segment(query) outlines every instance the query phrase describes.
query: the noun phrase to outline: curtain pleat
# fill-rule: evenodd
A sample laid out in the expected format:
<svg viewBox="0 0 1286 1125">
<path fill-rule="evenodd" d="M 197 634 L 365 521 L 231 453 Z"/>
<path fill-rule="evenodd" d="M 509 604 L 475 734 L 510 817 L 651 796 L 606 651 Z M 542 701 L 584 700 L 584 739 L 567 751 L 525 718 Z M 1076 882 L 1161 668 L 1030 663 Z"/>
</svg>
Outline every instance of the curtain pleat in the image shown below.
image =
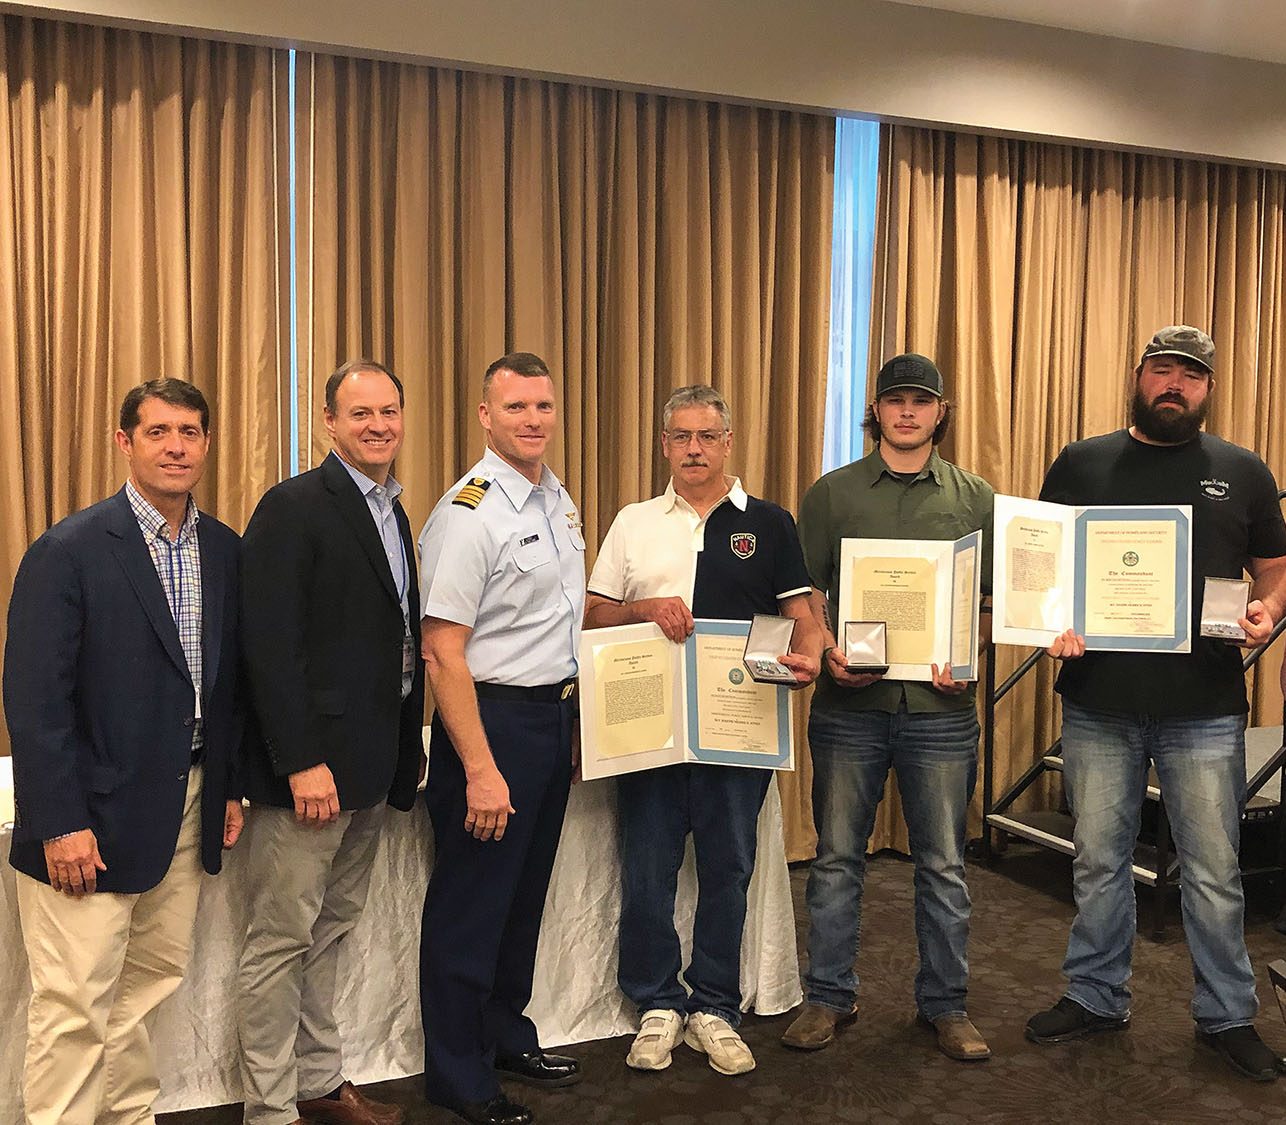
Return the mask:
<svg viewBox="0 0 1286 1125">
<path fill-rule="evenodd" d="M 728 397 L 734 416 L 734 467 L 750 491 L 794 508 L 820 470 L 828 337 L 834 122 L 824 117 L 324 55 L 304 55 L 299 63 L 301 207 L 310 288 L 300 316 L 300 342 L 311 400 L 304 406 L 314 423 L 306 458 L 315 465 L 328 448 L 318 418 L 323 380 L 340 361 L 363 354 L 387 361 L 407 386 L 407 437 L 397 468 L 411 521 L 417 528 L 443 490 L 480 455 L 484 439 L 476 418 L 482 372 L 491 360 L 510 350 L 534 350 L 549 362 L 560 391 L 560 425 L 549 460 L 581 505 L 591 557 L 619 508 L 662 489 L 669 469 L 659 453 L 660 408 L 673 388 L 710 381 Z M 781 776 L 790 855 L 812 851 L 808 763 L 801 733 L 799 773 Z"/>
<path fill-rule="evenodd" d="M 1185 321 L 1210 330 L 1220 352 L 1210 430 L 1258 452 L 1286 484 L 1286 445 L 1281 436 L 1281 383 L 1286 374 L 1283 287 L 1285 173 L 1257 169 L 887 125 L 883 134 L 871 367 L 906 349 L 936 357 L 958 410 L 942 453 L 1007 493 L 1035 497 L 1048 466 L 1065 443 L 1124 425 L 1133 371 L 1143 343 L 1161 325 Z M 1044 661 L 1000 704 L 997 727 L 996 792 L 1000 793 L 1054 742 L 1059 723 L 1052 662 Z M 1279 652 L 1273 651 L 1251 677 L 1253 723 L 1280 723 Z M 896 793 L 882 806 L 871 847 L 908 848 Z M 996 660 L 999 683 L 1029 652 L 1003 645 Z M 1029 805 L 1055 799 L 1052 781 L 1028 792 Z M 980 797 L 975 797 L 972 828 L 979 827 Z"/>
<path fill-rule="evenodd" d="M 187 379 L 201 387 L 212 404 L 213 447 L 198 499 L 202 507 L 239 528 L 264 489 L 281 476 L 283 423 L 279 406 L 285 373 L 279 216 L 284 216 L 274 148 L 282 133 L 279 100 L 283 52 L 10 16 L 0 20 L 0 319 L 9 327 L 0 346 L 0 580 L 7 591 L 26 546 L 54 522 L 117 489 L 127 473 L 111 441 L 120 400 L 131 385 L 163 375 Z"/>
</svg>

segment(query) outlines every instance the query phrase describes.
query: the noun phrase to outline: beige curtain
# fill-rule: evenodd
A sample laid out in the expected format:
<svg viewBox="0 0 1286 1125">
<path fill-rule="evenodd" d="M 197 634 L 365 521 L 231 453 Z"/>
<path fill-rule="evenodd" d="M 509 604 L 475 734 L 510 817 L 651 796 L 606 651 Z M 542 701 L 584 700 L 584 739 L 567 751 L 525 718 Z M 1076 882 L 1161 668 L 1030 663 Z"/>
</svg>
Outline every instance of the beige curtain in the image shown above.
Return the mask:
<svg viewBox="0 0 1286 1125">
<path fill-rule="evenodd" d="M 278 236 L 284 193 L 277 177 L 285 54 L 260 49 L 5 16 L 0 24 L 0 319 L 7 327 L 0 342 L 0 588 L 8 591 L 23 551 L 53 522 L 106 496 L 126 475 L 111 440 L 120 399 L 131 384 L 164 374 L 190 379 L 206 392 L 213 410 L 214 449 L 199 498 L 203 506 L 239 529 L 263 489 L 280 478 L 283 466 L 281 402 L 286 320 L 279 295 L 285 275 Z"/>
<path fill-rule="evenodd" d="M 1183 321 L 1208 328 L 1217 342 L 1220 369 L 1210 423 L 1213 432 L 1258 451 L 1286 484 L 1286 446 L 1281 433 L 1286 357 L 1283 269 L 1286 173 L 972 135 L 890 126 L 884 128 L 871 369 L 893 354 L 914 349 L 937 358 L 959 410 L 942 453 L 989 480 L 999 492 L 1035 497 L 1046 469 L 1065 443 L 1123 426 L 1131 375 L 1143 344 L 1160 325 Z M 998 714 L 996 792 L 1002 792 L 1056 738 L 1058 722 L 1052 663 L 1045 660 L 1002 704 Z M 1279 651 L 1252 678 L 1255 723 L 1280 723 Z M 872 846 L 907 847 L 896 794 L 882 808 Z M 998 682 L 1030 651 L 1003 646 L 996 661 Z M 1047 790 L 1032 793 L 1032 802 L 1051 799 Z"/>
<path fill-rule="evenodd" d="M 509 349 L 534 350 L 549 362 L 560 387 L 561 430 L 550 460 L 581 504 L 592 555 L 619 507 L 660 490 L 669 470 L 659 454 L 660 407 L 674 386 L 710 381 L 728 396 L 735 416 L 734 467 L 751 491 L 794 508 L 820 469 L 828 326 L 834 125 L 830 118 L 453 71 L 314 55 L 299 57 L 300 256 L 312 287 L 301 291 L 300 350 L 306 370 L 301 416 L 311 420 L 303 454 L 315 465 L 328 447 L 320 421 L 321 384 L 339 360 L 364 354 L 387 360 L 406 384 L 408 436 L 397 468 L 416 529 L 440 494 L 482 451 L 476 409 L 483 370 Z M 808 849 L 807 759 L 799 773 L 782 777 L 792 855 Z"/>
</svg>

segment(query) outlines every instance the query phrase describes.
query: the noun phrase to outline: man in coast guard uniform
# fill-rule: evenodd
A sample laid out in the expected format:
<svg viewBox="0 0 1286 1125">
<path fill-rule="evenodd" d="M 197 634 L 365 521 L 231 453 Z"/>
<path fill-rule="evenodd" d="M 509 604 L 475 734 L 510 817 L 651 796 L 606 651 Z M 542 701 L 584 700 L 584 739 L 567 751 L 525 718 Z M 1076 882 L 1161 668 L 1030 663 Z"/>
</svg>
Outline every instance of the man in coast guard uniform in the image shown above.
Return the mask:
<svg viewBox="0 0 1286 1125">
<path fill-rule="evenodd" d="M 513 353 L 494 362 L 485 373 L 479 417 L 487 436 L 487 453 L 438 501 L 421 535 L 422 649 L 437 708 L 433 718 L 426 796 L 435 838 L 435 861 L 423 912 L 420 988 L 425 1042 L 426 1097 L 467 1121 L 487 1125 L 526 1125 L 534 1115 L 501 1092 L 497 1073 L 537 1086 L 567 1086 L 580 1079 L 577 1061 L 541 1052 L 534 1024 L 523 1013 L 530 998 L 539 927 L 573 773 L 576 657 L 584 605 L 584 544 L 577 507 L 542 458 L 557 420 L 554 387 L 545 363 L 531 353 Z"/>
</svg>

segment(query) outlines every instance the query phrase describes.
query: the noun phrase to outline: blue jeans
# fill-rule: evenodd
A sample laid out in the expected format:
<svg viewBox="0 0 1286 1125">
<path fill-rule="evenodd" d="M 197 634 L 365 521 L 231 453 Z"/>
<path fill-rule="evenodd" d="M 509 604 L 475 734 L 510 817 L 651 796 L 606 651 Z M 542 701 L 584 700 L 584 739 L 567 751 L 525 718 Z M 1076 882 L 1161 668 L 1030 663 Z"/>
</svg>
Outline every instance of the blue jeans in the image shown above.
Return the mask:
<svg viewBox="0 0 1286 1125">
<path fill-rule="evenodd" d="M 811 923 L 808 945 L 809 965 L 805 978 L 807 1001 L 843 1012 L 852 1010 L 859 984 L 855 966 L 860 940 L 861 905 L 867 846 L 890 766 L 896 771 L 914 864 L 915 920 L 919 957 L 914 999 L 918 1010 L 927 1020 L 966 1011 L 968 933 L 971 904 L 964 874 L 965 816 L 977 775 L 978 720 L 972 708 L 943 713 L 908 714 L 904 706 L 897 714 L 812 709 L 808 732 L 814 772 L 813 801 L 819 844 L 808 878 L 807 899 Z"/>
<path fill-rule="evenodd" d="M 1238 858 L 1240 821 L 1245 795 L 1244 715 L 1169 719 L 1091 710 L 1064 699 L 1062 736 L 1066 792 L 1075 818 L 1074 892 L 1078 911 L 1071 930 L 1064 968 L 1069 984 L 1066 995 L 1097 1015 L 1119 1019 L 1129 1015 L 1131 995 L 1128 985 L 1136 917 L 1131 867 L 1144 798 L 1149 759 L 1155 764 L 1180 865 L 1182 914 L 1196 981 L 1191 1013 L 1202 1031 L 1215 1032 L 1250 1023 L 1257 1011 L 1254 977 L 1244 939 L 1244 899 Z"/>
<path fill-rule="evenodd" d="M 618 980 L 622 990 L 641 1012 L 655 1008 L 715 1014 L 737 1027 L 741 1020 L 740 959 L 748 887 L 755 863 L 758 815 L 773 774 L 766 770 L 695 764 L 680 764 L 618 777 L 622 894 Z M 685 976 L 691 995 L 680 984 L 681 949 L 673 921 L 677 880 L 689 831 L 693 837 L 698 886 L 691 961 Z"/>
</svg>

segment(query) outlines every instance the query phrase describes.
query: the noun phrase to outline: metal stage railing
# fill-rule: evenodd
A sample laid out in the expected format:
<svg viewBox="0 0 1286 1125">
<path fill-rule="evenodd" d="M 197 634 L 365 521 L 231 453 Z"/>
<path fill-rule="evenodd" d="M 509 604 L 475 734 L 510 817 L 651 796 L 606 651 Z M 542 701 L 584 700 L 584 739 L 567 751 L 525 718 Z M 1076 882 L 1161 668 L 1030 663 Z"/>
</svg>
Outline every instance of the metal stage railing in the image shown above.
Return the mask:
<svg viewBox="0 0 1286 1125">
<path fill-rule="evenodd" d="M 994 863 L 1002 849 L 994 835 L 1015 836 L 1073 856 L 1072 817 L 1061 812 L 1011 813 L 1014 803 L 1046 773 L 1062 771 L 1061 738 L 1035 760 L 999 797 L 995 796 L 995 750 L 997 706 L 1047 655 L 1044 649 L 1034 649 L 1000 685 L 996 686 L 995 645 L 989 640 L 984 680 L 983 753 L 983 827 L 977 851 L 985 862 Z M 1179 885 L 1180 877 L 1163 796 L 1155 776 L 1150 773 L 1144 802 L 1155 805 L 1155 843 L 1137 845 L 1132 869 L 1135 881 L 1153 887 L 1151 933 L 1158 940 L 1164 936 L 1166 911 L 1170 893 Z M 1248 779 L 1243 823 L 1276 819 L 1279 829 L 1274 862 L 1246 864 L 1243 851 L 1243 875 L 1282 875 L 1286 870 L 1286 816 L 1281 815 L 1286 792 L 1286 737 Z M 1286 613 L 1264 643 L 1245 654 L 1243 670 L 1251 669 L 1286 630 Z M 1280 780 L 1276 799 L 1260 794 L 1275 773 Z M 1275 728 L 1250 728 L 1247 732 L 1248 745 L 1254 742 L 1254 730 L 1270 731 Z M 1286 704 L 1283 705 L 1283 728 L 1286 732 Z M 1286 490 L 1280 491 L 1279 499 L 1286 498 Z"/>
</svg>

